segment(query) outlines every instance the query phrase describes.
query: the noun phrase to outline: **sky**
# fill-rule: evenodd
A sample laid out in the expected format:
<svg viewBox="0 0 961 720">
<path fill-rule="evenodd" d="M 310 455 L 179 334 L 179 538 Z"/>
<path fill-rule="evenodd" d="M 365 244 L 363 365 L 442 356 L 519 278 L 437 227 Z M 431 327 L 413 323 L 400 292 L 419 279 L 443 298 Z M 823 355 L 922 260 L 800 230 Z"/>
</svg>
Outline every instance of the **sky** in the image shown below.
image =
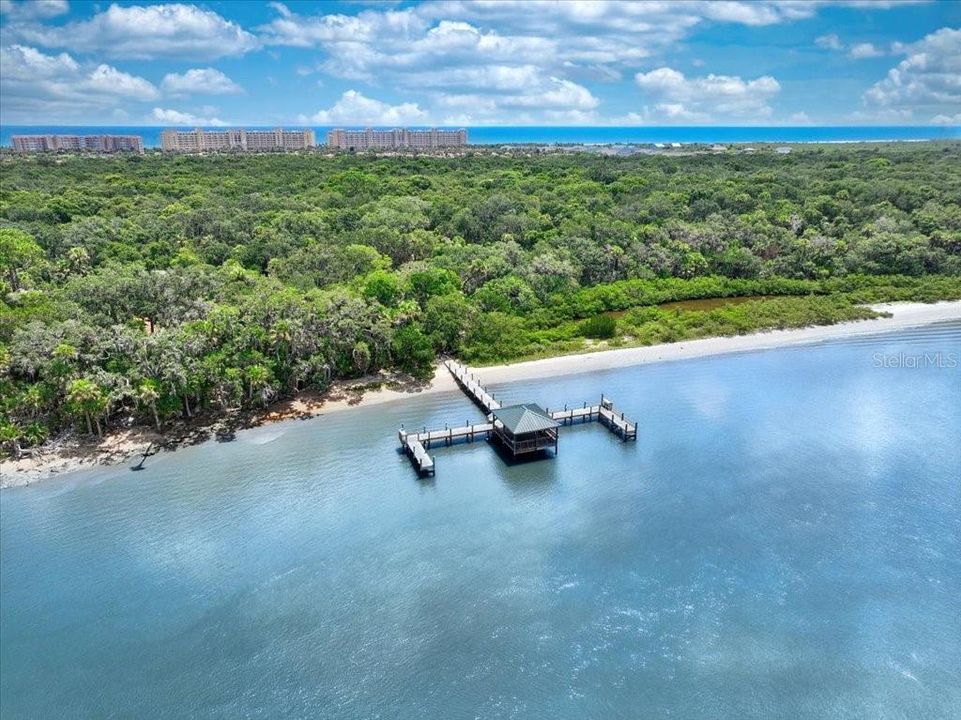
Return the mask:
<svg viewBox="0 0 961 720">
<path fill-rule="evenodd" d="M 196 3 L 88 2 L 61 0 L 0 0 L 0 123 L 59 125 L 311 125 L 380 126 L 435 125 L 961 125 L 961 1 L 821 0 L 760 0 L 616 2 L 612 0 L 443 0 L 419 2 L 270 2 L 231 0 Z"/>
</svg>

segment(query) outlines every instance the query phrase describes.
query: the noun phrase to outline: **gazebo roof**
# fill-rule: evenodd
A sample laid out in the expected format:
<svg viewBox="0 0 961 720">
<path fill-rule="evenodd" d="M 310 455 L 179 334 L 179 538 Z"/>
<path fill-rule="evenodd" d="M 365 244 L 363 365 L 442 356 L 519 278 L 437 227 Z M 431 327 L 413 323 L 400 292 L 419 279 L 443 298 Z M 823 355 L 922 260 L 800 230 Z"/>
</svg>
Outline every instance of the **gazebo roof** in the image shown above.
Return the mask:
<svg viewBox="0 0 961 720">
<path fill-rule="evenodd" d="M 551 418 L 543 408 L 536 404 L 528 403 L 519 405 L 504 407 L 493 411 L 493 417 L 502 423 L 507 431 L 513 435 L 521 435 L 556 428 L 559 424 Z"/>
</svg>

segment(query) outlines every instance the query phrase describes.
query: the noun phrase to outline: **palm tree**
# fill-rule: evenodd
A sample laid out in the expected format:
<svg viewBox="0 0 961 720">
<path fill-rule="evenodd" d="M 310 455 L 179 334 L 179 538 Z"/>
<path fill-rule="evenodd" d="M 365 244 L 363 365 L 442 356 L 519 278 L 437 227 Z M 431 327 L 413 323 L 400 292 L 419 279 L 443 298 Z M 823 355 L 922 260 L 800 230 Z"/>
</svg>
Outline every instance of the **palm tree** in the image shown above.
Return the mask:
<svg viewBox="0 0 961 720">
<path fill-rule="evenodd" d="M 355 370 L 361 375 L 364 375 L 370 367 L 371 361 L 371 354 L 368 344 L 362 341 L 358 341 L 354 346 L 352 353 L 352 357 Z"/>
<path fill-rule="evenodd" d="M 232 367 L 226 367 L 221 375 L 221 380 L 220 387 L 221 404 L 224 409 L 232 408 L 236 409 L 243 403 L 243 397 L 244 373 L 240 368 Z"/>
<path fill-rule="evenodd" d="M 260 390 L 262 404 L 266 407 L 266 400 L 270 389 L 269 384 L 272 378 L 270 370 L 265 365 L 256 364 L 247 368 L 245 372 L 248 383 L 248 397 L 251 401 L 255 391 Z"/>
<path fill-rule="evenodd" d="M 271 328 L 268 334 L 268 340 L 275 353 L 278 364 L 281 364 L 281 353 L 289 353 L 292 344 L 294 333 L 293 328 L 290 322 L 286 320 L 278 320 Z"/>
<path fill-rule="evenodd" d="M 282 319 L 273 324 L 267 334 L 268 342 L 274 353 L 275 362 L 274 366 L 278 381 L 282 385 L 288 388 L 291 381 L 292 372 L 291 361 L 295 354 L 294 350 L 297 337 L 298 323 Z"/>
<path fill-rule="evenodd" d="M 9 443 L 13 459 L 18 460 L 22 457 L 22 451 L 20 441 L 23 436 L 22 430 L 16 425 L 12 423 L 5 423 L 0 423 L 0 442 Z"/>
<path fill-rule="evenodd" d="M 23 436 L 28 442 L 32 446 L 40 445 L 47 440 L 49 433 L 49 429 L 41 422 L 34 422 L 26 427 Z"/>
<path fill-rule="evenodd" d="M 157 356 L 160 376 L 169 394 L 179 398 L 183 409 L 184 417 L 191 418 L 191 411 L 188 397 L 189 389 L 189 371 L 187 365 L 189 361 L 182 345 L 178 344 L 177 339 L 168 333 L 161 332 L 155 345 Z"/>
<path fill-rule="evenodd" d="M 137 394 L 139 401 L 150 408 L 158 433 L 162 430 L 161 424 L 157 410 L 156 403 L 159 398 L 158 383 L 153 380 L 146 380 L 139 385 Z"/>
<path fill-rule="evenodd" d="M 27 410 L 30 419 L 35 418 L 40 410 L 45 404 L 44 392 L 42 387 L 39 383 L 30 386 L 23 392 L 20 398 L 20 405 Z"/>
<path fill-rule="evenodd" d="M 53 361 L 51 369 L 52 373 L 59 377 L 64 378 L 71 374 L 73 364 L 77 361 L 79 354 L 78 349 L 67 343 L 61 343 L 53 350 L 52 357 Z"/>
<path fill-rule="evenodd" d="M 91 380 L 83 378 L 72 381 L 68 387 L 67 396 L 68 403 L 74 413 L 85 418 L 88 434 L 93 434 L 93 423 L 95 423 L 98 437 L 102 435 L 99 415 L 106 406 L 107 400 L 101 388 Z"/>
<path fill-rule="evenodd" d="M 68 252 L 66 257 L 68 267 L 71 273 L 81 275 L 86 274 L 90 266 L 90 257 L 88 251 L 83 247 L 78 246 L 71 248 Z"/>
</svg>

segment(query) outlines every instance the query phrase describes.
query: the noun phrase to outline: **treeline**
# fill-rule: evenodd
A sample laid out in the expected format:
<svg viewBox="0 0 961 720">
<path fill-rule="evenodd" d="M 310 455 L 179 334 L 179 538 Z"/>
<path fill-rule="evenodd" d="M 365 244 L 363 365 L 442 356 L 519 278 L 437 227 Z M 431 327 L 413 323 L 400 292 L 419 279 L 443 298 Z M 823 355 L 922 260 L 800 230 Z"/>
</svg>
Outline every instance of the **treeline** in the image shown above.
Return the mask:
<svg viewBox="0 0 961 720">
<path fill-rule="evenodd" d="M 930 302 L 942 299 L 961 298 L 961 276 L 929 276 L 925 277 L 853 275 L 819 281 L 772 278 L 761 280 L 738 280 L 716 277 L 691 279 L 631 280 L 583 289 L 567 298 L 559 298 L 556 306 L 523 316 L 497 312 L 485 313 L 473 327 L 457 352 L 470 362 L 482 363 L 535 358 L 590 349 L 602 346 L 643 345 L 715 336 L 743 334 L 754 331 L 831 324 L 877 316 L 863 304 L 899 300 Z M 708 298 L 734 298 L 744 301 L 706 310 L 698 307 L 696 302 L 674 308 L 669 303 Z"/>
<path fill-rule="evenodd" d="M 14 451 L 70 427 L 95 434 L 118 422 L 166 423 L 204 411 L 263 405 L 307 388 L 324 389 L 333 380 L 393 367 L 423 375 L 438 353 L 456 353 L 473 362 L 491 362 L 609 345 L 663 341 L 864 317 L 860 302 L 961 297 L 961 144 L 813 148 L 786 155 L 599 158 L 592 156 L 421 158 L 299 157 L 3 158 L 0 171 L 0 434 Z M 706 310 L 657 308 L 668 301 L 753 297 L 753 301 Z"/>
</svg>

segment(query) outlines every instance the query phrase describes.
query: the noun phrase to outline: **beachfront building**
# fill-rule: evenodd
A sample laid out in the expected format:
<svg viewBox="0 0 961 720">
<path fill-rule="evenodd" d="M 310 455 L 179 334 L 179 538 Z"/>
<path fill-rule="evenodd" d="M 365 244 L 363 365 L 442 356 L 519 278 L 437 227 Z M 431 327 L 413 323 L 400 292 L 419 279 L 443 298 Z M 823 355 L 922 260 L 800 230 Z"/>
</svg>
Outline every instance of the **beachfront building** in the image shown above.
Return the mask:
<svg viewBox="0 0 961 720">
<path fill-rule="evenodd" d="M 142 154 L 144 150 L 143 141 L 140 136 L 132 135 L 78 135 L 43 134 L 39 135 L 14 135 L 11 140 L 14 151 L 22 153 L 57 152 L 91 152 L 100 153 L 133 152 Z"/>
<path fill-rule="evenodd" d="M 227 151 L 260 152 L 305 150 L 316 146 L 316 138 L 313 129 L 289 130 L 278 128 L 270 130 L 220 129 L 204 130 L 200 128 L 187 131 L 168 129 L 161 132 L 161 147 L 162 151 L 190 153 Z"/>
<path fill-rule="evenodd" d="M 328 132 L 327 141 L 328 147 L 344 150 L 360 151 L 370 149 L 431 149 L 457 147 L 467 145 L 467 129 L 445 130 L 435 128 L 427 129 L 410 129 L 406 128 L 384 129 L 365 128 L 367 129 L 334 129 Z"/>
</svg>

